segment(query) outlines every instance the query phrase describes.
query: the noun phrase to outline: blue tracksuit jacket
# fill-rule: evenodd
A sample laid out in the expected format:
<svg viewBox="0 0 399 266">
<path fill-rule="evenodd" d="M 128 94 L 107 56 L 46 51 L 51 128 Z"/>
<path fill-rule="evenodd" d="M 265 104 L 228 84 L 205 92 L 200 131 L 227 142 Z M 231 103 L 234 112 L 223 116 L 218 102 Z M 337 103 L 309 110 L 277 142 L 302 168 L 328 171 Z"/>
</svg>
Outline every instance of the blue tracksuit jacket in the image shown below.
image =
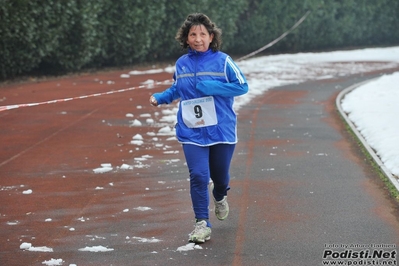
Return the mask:
<svg viewBox="0 0 399 266">
<path fill-rule="evenodd" d="M 239 68 L 228 55 L 220 51 L 214 52 L 210 49 L 205 52 L 199 52 L 189 49 L 188 53 L 180 57 L 176 63 L 176 70 L 174 74 L 174 84 L 162 93 L 155 93 L 154 96 L 159 104 L 168 104 L 180 98 L 179 109 L 177 114 L 176 135 L 180 143 L 187 144 L 192 144 L 200 146 L 208 146 L 216 144 L 237 144 L 236 115 L 233 109 L 234 97 L 247 93 L 248 89 L 248 85 L 246 79 Z"/>
</svg>

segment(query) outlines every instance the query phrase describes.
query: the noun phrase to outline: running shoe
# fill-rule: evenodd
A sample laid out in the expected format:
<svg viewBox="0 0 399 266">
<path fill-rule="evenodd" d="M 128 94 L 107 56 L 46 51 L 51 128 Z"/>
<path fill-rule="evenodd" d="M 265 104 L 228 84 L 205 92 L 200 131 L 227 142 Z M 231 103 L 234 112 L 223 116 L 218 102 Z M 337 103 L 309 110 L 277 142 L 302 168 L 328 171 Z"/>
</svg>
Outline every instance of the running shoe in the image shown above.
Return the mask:
<svg viewBox="0 0 399 266">
<path fill-rule="evenodd" d="M 229 211 L 229 206 L 227 200 L 227 196 L 224 196 L 224 198 L 222 200 L 218 201 L 214 198 L 213 193 L 214 187 L 214 183 L 212 182 L 210 186 L 210 192 L 214 201 L 215 205 L 215 213 L 216 217 L 220 220 L 224 220 L 228 217 Z"/>
<path fill-rule="evenodd" d="M 207 226 L 207 222 L 204 220 L 203 220 L 196 222 L 195 227 L 195 228 L 189 235 L 189 240 L 190 242 L 199 243 L 203 243 L 206 241 L 210 240 L 211 236 L 211 228 Z"/>
</svg>

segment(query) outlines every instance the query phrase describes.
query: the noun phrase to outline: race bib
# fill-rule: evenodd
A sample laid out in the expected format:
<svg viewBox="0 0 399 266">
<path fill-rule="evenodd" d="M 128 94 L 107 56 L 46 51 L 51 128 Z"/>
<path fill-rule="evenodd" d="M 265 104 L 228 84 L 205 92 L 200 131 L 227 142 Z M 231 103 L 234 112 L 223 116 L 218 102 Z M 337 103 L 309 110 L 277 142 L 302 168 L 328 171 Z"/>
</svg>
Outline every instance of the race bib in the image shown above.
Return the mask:
<svg viewBox="0 0 399 266">
<path fill-rule="evenodd" d="M 211 126 L 217 124 L 217 118 L 214 99 L 211 95 L 206 97 L 193 99 L 191 100 L 185 100 L 181 102 L 182 113 L 182 117 L 184 122 L 187 127 L 191 128 L 195 128 Z"/>
</svg>

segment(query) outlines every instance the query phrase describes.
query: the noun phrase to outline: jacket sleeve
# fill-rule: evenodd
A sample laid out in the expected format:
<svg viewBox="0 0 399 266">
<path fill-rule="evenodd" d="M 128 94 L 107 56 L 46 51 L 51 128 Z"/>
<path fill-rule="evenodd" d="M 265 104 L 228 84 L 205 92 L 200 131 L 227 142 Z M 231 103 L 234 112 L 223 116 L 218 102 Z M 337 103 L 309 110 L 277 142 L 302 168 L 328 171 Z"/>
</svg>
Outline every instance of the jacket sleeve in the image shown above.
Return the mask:
<svg viewBox="0 0 399 266">
<path fill-rule="evenodd" d="M 214 80 L 206 80 L 202 81 L 197 84 L 196 89 L 200 91 L 205 95 L 211 95 L 229 97 L 233 97 L 242 95 L 248 92 L 248 85 L 245 77 L 239 68 L 230 57 L 227 57 L 226 62 L 226 75 L 228 82 L 226 83 Z"/>
<path fill-rule="evenodd" d="M 175 100 L 180 98 L 180 96 L 177 90 L 176 85 L 176 80 L 171 87 L 162 92 L 153 94 L 159 105 L 160 104 L 168 104 L 174 101 Z"/>
</svg>

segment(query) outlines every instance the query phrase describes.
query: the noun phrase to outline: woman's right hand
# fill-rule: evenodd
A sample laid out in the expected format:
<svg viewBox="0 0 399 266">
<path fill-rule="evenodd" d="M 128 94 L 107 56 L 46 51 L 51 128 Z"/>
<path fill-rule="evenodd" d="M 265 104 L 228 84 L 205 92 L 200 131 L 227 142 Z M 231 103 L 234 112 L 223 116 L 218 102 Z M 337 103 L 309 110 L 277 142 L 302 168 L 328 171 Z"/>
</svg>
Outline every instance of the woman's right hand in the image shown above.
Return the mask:
<svg viewBox="0 0 399 266">
<path fill-rule="evenodd" d="M 151 96 L 149 100 L 151 105 L 154 106 L 158 106 L 158 103 L 155 97 L 153 96 Z"/>
</svg>

